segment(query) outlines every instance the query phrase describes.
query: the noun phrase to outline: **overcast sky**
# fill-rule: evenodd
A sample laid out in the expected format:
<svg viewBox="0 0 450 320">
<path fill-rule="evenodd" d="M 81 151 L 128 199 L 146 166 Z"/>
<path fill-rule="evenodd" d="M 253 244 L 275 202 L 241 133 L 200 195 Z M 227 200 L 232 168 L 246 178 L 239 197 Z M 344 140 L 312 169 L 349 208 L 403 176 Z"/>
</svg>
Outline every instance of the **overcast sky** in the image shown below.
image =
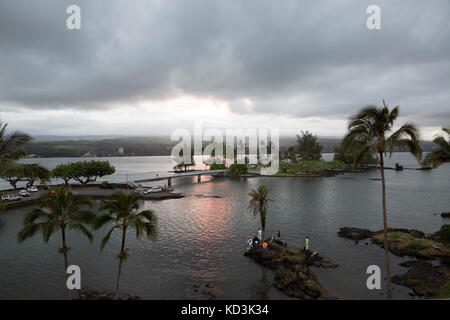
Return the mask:
<svg viewBox="0 0 450 320">
<path fill-rule="evenodd" d="M 229 128 L 278 128 L 283 135 L 308 130 L 322 136 L 339 136 L 344 135 L 348 117 L 360 108 L 370 104 L 381 105 L 383 97 L 390 106 L 400 105 L 401 121 L 413 121 L 420 127 L 423 138 L 430 139 L 444 126 L 450 126 L 450 2 L 446 0 L 423 1 L 305 0 L 266 1 L 262 0 L 135 0 L 131 1 L 107 0 L 38 0 L 0 0 L 0 105 L 2 120 L 9 122 L 10 126 L 33 134 L 77 135 L 108 134 L 139 135 L 169 134 L 176 128 L 192 128 L 194 120 L 201 120 L 204 127 Z M 66 7 L 74 3 L 81 7 L 82 30 L 67 30 L 66 25 Z M 372 3 L 381 7 L 381 30 L 368 30 L 366 9 Z"/>
</svg>

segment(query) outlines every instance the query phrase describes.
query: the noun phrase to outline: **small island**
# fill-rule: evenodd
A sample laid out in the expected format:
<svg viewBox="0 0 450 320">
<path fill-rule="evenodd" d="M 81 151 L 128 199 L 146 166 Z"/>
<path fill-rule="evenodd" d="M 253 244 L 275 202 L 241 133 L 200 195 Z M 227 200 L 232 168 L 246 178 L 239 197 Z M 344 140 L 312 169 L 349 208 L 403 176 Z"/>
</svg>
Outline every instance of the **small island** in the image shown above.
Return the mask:
<svg viewBox="0 0 450 320">
<path fill-rule="evenodd" d="M 309 300 L 318 299 L 337 299 L 329 294 L 319 280 L 315 273 L 310 270 L 310 266 L 329 268 L 335 268 L 339 265 L 326 261 L 316 253 L 292 247 L 287 247 L 287 244 L 275 238 L 264 253 L 262 246 L 255 246 L 243 254 L 256 262 L 275 271 L 275 275 L 274 286 L 289 296 L 301 299 Z"/>
</svg>

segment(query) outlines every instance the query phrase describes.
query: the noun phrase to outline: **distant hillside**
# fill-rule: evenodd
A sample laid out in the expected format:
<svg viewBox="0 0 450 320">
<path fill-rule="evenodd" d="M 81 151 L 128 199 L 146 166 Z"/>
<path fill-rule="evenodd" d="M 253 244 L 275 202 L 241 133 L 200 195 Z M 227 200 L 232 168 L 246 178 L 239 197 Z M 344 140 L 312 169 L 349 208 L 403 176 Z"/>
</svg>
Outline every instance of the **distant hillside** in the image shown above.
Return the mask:
<svg viewBox="0 0 450 320">
<path fill-rule="evenodd" d="M 134 137 L 107 138 L 99 135 L 99 139 L 84 137 L 66 137 L 69 139 L 58 139 L 55 137 L 48 136 L 46 141 L 41 135 L 41 138 L 35 140 L 26 146 L 26 151 L 28 155 L 39 157 L 71 157 L 94 156 L 102 157 L 115 156 L 155 156 L 170 155 L 173 147 L 176 143 L 171 141 L 169 137 Z M 333 153 L 335 146 L 340 145 L 340 139 L 334 138 L 319 138 L 319 142 L 323 145 L 323 153 Z M 280 137 L 280 149 L 283 153 L 288 147 L 296 144 L 296 137 Z M 431 151 L 434 147 L 434 143 L 425 140 L 422 144 L 424 151 Z"/>
</svg>

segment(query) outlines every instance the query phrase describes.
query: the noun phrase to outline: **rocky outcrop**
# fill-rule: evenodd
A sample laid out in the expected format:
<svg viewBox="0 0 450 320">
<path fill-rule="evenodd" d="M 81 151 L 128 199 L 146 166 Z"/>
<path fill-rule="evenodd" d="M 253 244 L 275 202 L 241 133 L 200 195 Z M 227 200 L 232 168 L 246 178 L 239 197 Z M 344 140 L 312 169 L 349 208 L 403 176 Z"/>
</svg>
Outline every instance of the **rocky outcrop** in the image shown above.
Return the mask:
<svg viewBox="0 0 450 320">
<path fill-rule="evenodd" d="M 339 265 L 326 261 L 316 253 L 314 253 L 296 248 L 290 248 L 284 243 L 278 240 L 274 240 L 265 253 L 261 247 L 257 246 L 247 251 L 244 255 L 254 260 L 258 263 L 275 271 L 275 275 L 274 286 L 288 295 L 294 297 L 307 300 L 318 299 L 332 299 L 333 297 L 328 294 L 326 290 L 319 281 L 317 277 L 308 267 L 313 266 L 335 268 Z"/>
<path fill-rule="evenodd" d="M 348 227 L 344 227 L 340 229 L 338 233 L 339 237 L 342 237 L 354 240 L 361 240 L 371 238 L 374 232 L 367 229 L 359 228 Z"/>
<path fill-rule="evenodd" d="M 405 286 L 412 289 L 415 295 L 430 298 L 450 298 L 450 269 L 444 266 L 438 266 L 422 260 L 416 260 L 414 261 L 408 261 L 400 264 L 400 265 L 409 269 L 405 274 L 392 276 L 392 282 L 399 285 Z"/>
<path fill-rule="evenodd" d="M 409 256 L 427 260 L 437 258 L 444 258 L 450 256 L 450 249 L 439 241 L 435 236 L 428 236 L 421 231 L 416 229 L 394 228 L 389 228 L 388 232 L 389 250 L 394 254 L 401 256 Z M 372 242 L 384 248 L 384 231 L 371 231 L 367 229 L 344 227 L 339 230 L 338 235 L 356 241 L 370 238 Z"/>
</svg>

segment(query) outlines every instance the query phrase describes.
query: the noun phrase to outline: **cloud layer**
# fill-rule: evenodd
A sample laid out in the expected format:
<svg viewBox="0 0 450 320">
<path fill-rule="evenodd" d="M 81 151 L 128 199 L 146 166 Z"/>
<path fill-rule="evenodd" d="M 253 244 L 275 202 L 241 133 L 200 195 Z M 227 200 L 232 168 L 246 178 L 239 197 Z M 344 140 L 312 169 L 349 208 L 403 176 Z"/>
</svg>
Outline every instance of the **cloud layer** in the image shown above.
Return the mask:
<svg viewBox="0 0 450 320">
<path fill-rule="evenodd" d="M 245 122 L 257 115 L 262 118 L 260 125 L 284 127 L 283 120 L 312 119 L 343 121 L 358 108 L 370 104 L 380 104 L 383 98 L 391 104 L 400 105 L 404 119 L 417 122 L 420 126 L 433 128 L 448 125 L 450 121 L 450 4 L 447 0 L 425 1 L 376 1 L 381 8 L 381 30 L 367 30 L 366 25 L 366 9 L 374 1 L 356 0 L 341 1 L 323 0 L 319 1 L 213 0 L 208 1 L 182 0 L 161 1 L 135 0 L 131 2 L 115 0 L 102 1 L 2 0 L 0 4 L 0 108 L 20 123 L 20 114 L 52 112 L 56 115 L 79 114 L 72 121 L 86 122 L 91 112 L 114 116 L 119 108 L 149 108 L 156 113 L 163 105 L 166 116 L 158 120 L 158 125 L 168 128 L 182 122 L 169 102 L 185 97 L 213 101 L 227 106 L 232 120 Z M 66 8 L 71 4 L 80 5 L 82 12 L 82 30 L 70 31 L 65 28 Z M 34 131 L 44 130 L 35 116 Z M 230 125 L 218 116 L 215 122 Z M 92 133 L 99 133 L 93 122 Z M 271 123 L 270 119 L 277 119 L 278 123 Z"/>
</svg>

